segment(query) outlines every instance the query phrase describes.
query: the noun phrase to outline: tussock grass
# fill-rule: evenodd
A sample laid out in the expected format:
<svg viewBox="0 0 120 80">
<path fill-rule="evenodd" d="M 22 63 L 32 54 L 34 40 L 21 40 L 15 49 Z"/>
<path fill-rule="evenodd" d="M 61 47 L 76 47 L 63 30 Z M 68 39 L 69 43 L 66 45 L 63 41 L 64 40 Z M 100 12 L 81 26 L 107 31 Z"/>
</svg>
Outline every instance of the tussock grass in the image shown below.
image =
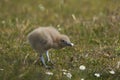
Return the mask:
<svg viewBox="0 0 120 80">
<path fill-rule="evenodd" d="M 66 74 L 67 72 L 72 74 L 71 80 L 78 80 L 82 79 L 89 80 L 120 80 L 120 12 L 119 5 L 120 1 L 118 0 L 115 1 L 111 0 L 99 0 L 101 1 L 93 0 L 90 1 L 86 0 L 81 0 L 77 1 L 73 0 L 52 0 L 54 1 L 48 0 L 44 1 L 40 0 L 35 1 L 31 0 L 22 0 L 18 1 L 14 0 L 1 0 L 0 5 L 0 79 L 3 80 L 69 80 L 70 78 L 63 74 L 62 68 L 67 70 Z M 38 59 L 39 57 L 36 53 L 30 46 L 27 42 L 26 38 L 28 33 L 34 29 L 39 26 L 47 26 L 50 25 L 54 26 L 63 33 L 68 35 L 75 45 L 73 48 L 68 47 L 64 49 L 60 50 L 50 50 L 50 56 L 55 64 L 55 68 L 50 70 L 43 68 L 42 65 Z M 83 71 L 79 70 L 80 65 L 83 65 L 87 68 Z M 96 77 L 94 74 L 99 73 L 101 77 Z M 115 75 L 110 73 L 111 70 L 115 71 Z M 46 72 L 52 72 L 53 75 L 46 74 Z"/>
</svg>

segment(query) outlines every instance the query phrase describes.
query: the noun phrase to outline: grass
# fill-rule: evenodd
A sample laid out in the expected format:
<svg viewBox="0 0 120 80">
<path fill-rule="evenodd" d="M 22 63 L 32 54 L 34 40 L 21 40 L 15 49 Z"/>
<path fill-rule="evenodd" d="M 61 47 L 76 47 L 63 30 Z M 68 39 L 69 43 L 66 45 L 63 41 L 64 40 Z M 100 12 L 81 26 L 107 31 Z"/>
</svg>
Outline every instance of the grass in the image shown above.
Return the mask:
<svg viewBox="0 0 120 80">
<path fill-rule="evenodd" d="M 119 0 L 99 0 L 101 1 L 93 0 L 52 0 L 34 0 L 36 1 L 30 0 L 1 0 L 0 5 L 0 79 L 3 80 L 69 80 L 70 78 L 63 74 L 62 69 L 66 69 L 68 73 L 72 74 L 71 80 L 80 80 L 84 77 L 84 80 L 120 80 L 120 9 Z M 74 47 L 68 47 L 64 49 L 58 50 L 50 50 L 50 56 L 52 60 L 55 64 L 55 68 L 48 70 L 41 65 L 40 61 L 36 61 L 38 57 L 36 53 L 30 46 L 27 42 L 26 37 L 28 33 L 34 29 L 39 26 L 48 26 L 51 25 L 55 27 L 62 33 L 67 34 L 75 45 Z M 83 71 L 79 69 L 80 65 L 83 65 L 87 68 Z M 47 75 L 46 72 L 52 72 L 54 75 Z M 99 73 L 101 77 L 96 77 L 94 74 Z M 115 74 L 109 74 L 111 70 L 115 71 Z"/>
</svg>

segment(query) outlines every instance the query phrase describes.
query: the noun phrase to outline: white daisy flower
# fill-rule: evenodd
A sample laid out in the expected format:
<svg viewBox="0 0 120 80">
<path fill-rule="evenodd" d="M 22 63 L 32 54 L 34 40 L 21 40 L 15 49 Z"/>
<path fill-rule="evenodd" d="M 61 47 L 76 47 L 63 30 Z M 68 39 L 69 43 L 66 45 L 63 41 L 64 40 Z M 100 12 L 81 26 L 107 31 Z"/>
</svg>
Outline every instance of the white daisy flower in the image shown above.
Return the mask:
<svg viewBox="0 0 120 80">
<path fill-rule="evenodd" d="M 71 79 L 72 78 L 72 74 L 71 73 L 67 73 L 66 76 Z"/>
<path fill-rule="evenodd" d="M 108 72 L 111 74 L 115 74 L 115 71 L 112 70 Z"/>
<path fill-rule="evenodd" d="M 83 65 L 82 65 L 78 68 L 81 70 L 85 70 L 87 68 Z"/>
<path fill-rule="evenodd" d="M 70 80 L 72 78 L 72 74 L 68 72 L 67 74 L 67 72 L 63 72 L 64 76 L 65 74 Z"/>
<path fill-rule="evenodd" d="M 100 77 L 100 74 L 99 73 L 95 73 L 94 76 L 99 77 Z"/>
</svg>

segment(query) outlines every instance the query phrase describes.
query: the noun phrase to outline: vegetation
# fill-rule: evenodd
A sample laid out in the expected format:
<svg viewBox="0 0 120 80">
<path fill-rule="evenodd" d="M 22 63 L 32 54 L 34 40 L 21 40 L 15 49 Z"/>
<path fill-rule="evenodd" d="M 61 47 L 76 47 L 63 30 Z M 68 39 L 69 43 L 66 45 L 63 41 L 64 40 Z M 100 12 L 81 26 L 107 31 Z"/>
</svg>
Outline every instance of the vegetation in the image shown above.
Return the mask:
<svg viewBox="0 0 120 80">
<path fill-rule="evenodd" d="M 75 80 L 120 80 L 120 4 L 120 0 L 86 0 L 1 0 L 0 3 L 0 80 L 70 80 L 68 79 Z M 27 42 L 26 38 L 28 33 L 34 29 L 40 26 L 48 26 L 50 25 L 55 27 L 62 33 L 67 34 L 75 45 L 74 47 L 68 47 L 64 49 L 59 50 L 55 50 L 51 49 L 50 52 L 50 56 L 55 65 L 54 64 L 54 69 L 49 70 L 44 68 L 41 63 L 38 59 L 37 53 L 33 50 Z M 49 72 L 54 73 L 49 75 Z M 81 66 L 82 64 L 82 68 L 78 68 Z"/>
</svg>

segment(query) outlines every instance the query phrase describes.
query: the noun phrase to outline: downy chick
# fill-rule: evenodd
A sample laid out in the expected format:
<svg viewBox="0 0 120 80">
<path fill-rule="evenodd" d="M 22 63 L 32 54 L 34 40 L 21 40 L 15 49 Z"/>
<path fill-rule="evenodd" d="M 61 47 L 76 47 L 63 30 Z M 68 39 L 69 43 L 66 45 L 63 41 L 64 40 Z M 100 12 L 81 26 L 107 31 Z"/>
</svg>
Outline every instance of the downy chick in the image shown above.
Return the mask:
<svg viewBox="0 0 120 80">
<path fill-rule="evenodd" d="M 60 49 L 65 47 L 68 46 L 72 46 L 75 44 L 71 43 L 71 42 L 68 37 L 68 36 L 61 34 L 54 28 L 52 27 L 40 27 L 34 30 L 28 34 L 28 40 L 34 50 L 37 51 L 40 55 L 40 60 L 41 60 L 43 65 L 47 68 L 48 68 L 48 67 L 45 62 L 43 55 L 43 53 L 46 53 L 47 59 L 49 63 L 50 60 L 48 50 L 52 48 L 56 49 Z"/>
</svg>

